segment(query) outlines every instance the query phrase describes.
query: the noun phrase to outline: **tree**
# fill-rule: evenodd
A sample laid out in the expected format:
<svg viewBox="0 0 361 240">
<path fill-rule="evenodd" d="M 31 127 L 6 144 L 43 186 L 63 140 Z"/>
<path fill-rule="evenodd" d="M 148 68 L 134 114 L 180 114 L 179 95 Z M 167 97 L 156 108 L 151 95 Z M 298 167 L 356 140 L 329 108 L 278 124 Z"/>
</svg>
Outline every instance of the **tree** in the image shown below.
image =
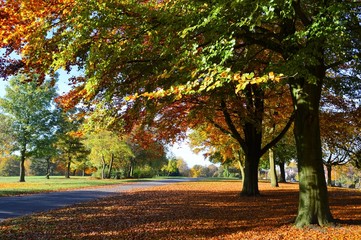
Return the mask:
<svg viewBox="0 0 361 240">
<path fill-rule="evenodd" d="M 91 151 L 89 157 L 94 166 L 102 168 L 102 177 L 103 179 L 111 177 L 111 173 L 114 165 L 119 169 L 124 168 L 128 165 L 130 160 L 134 155 L 131 150 L 123 136 L 119 136 L 116 134 L 106 130 L 100 130 L 97 132 L 89 132 L 86 137 L 84 141 L 85 146 Z M 109 171 L 106 174 L 106 169 Z"/>
<path fill-rule="evenodd" d="M 71 164 L 77 161 L 79 162 L 86 161 L 86 158 L 89 153 L 88 148 L 87 150 L 82 141 L 84 140 L 84 134 L 79 129 L 83 120 L 80 116 L 76 114 L 76 110 L 67 112 L 61 111 L 60 116 L 59 124 L 60 128 L 57 134 L 57 138 L 56 147 L 59 152 L 59 157 L 64 164 L 66 169 L 65 174 L 65 178 L 70 178 Z"/>
<path fill-rule="evenodd" d="M 176 159 L 169 159 L 167 164 L 162 167 L 162 170 L 166 172 L 167 174 L 167 176 L 179 176 L 180 173 L 178 167 L 178 163 Z"/>
<path fill-rule="evenodd" d="M 42 148 L 41 141 L 48 138 L 54 134 L 56 126 L 53 116 L 52 103 L 53 100 L 56 95 L 55 89 L 49 79 L 43 86 L 39 87 L 37 85 L 38 76 L 32 76 L 29 81 L 28 76 L 24 75 L 19 75 L 11 79 L 9 87 L 6 88 L 6 94 L 4 98 L 0 99 L 0 105 L 5 114 L 8 114 L 13 119 L 11 128 L 15 143 L 14 146 L 13 151 L 18 151 L 20 155 L 20 182 L 25 182 L 25 160 L 35 153 L 35 151 Z"/>
<path fill-rule="evenodd" d="M 274 149 L 274 153 L 276 162 L 279 165 L 280 169 L 280 178 L 279 182 L 286 182 L 285 168 L 285 164 L 289 164 L 291 160 L 296 160 L 297 158 L 296 153 L 296 149 L 294 137 L 289 133 L 286 136 L 277 143 Z"/>
<path fill-rule="evenodd" d="M 166 149 L 162 143 L 153 138 L 152 134 L 148 132 L 142 132 L 141 137 L 139 132 L 136 132 L 136 134 L 128 138 L 128 143 L 134 155 L 130 163 L 128 177 L 134 177 L 134 170 L 138 169 L 139 173 L 138 177 L 144 177 L 142 175 L 149 177 L 156 175 L 158 175 L 162 168 L 168 161 L 166 154 Z M 142 169 L 146 168 L 145 169 L 145 174 L 142 174 Z"/>
<path fill-rule="evenodd" d="M 42 146 L 34 150 L 32 154 L 32 158 L 31 169 L 35 175 L 43 174 L 46 175 L 46 178 L 49 179 L 53 168 L 56 166 L 55 161 L 58 156 L 59 152 L 56 147 L 56 143 L 58 140 L 59 135 L 58 134 L 61 129 L 59 125 L 61 121 L 61 110 L 57 106 L 52 112 L 52 124 L 54 128 L 53 134 L 44 135 L 41 139 L 37 140 L 36 146 Z"/>
<path fill-rule="evenodd" d="M 181 176 L 189 176 L 190 172 L 190 170 L 186 162 L 181 158 L 177 158 L 177 167 Z"/>
<path fill-rule="evenodd" d="M 196 128 L 189 134 L 190 145 L 195 153 L 204 152 L 205 157 L 209 157 L 209 160 L 214 163 L 219 163 L 227 168 L 233 165 L 238 165 L 241 177 L 242 177 L 242 183 L 244 183 L 244 175 L 245 177 L 244 167 L 245 163 L 244 154 L 240 149 L 239 144 L 236 140 L 223 132 L 212 124 L 210 123 L 201 125 Z"/>
<path fill-rule="evenodd" d="M 201 1 L 147 2 L 81 1 L 65 1 L 63 5 L 55 1 L 47 10 L 43 1 L 37 0 L 40 10 L 28 11 L 33 2 L 6 1 L 2 9 L 4 30 L 16 28 L 16 34 L 6 33 L 0 44 L 7 47 L 9 57 L 12 49 L 21 50 L 25 57 L 17 64 L 6 65 L 9 59 L 2 66 L 9 72 L 14 69 L 29 70 L 30 66 L 42 72 L 50 72 L 60 67 L 80 66 L 85 69 L 86 78 L 74 79 L 78 84 L 68 96 L 63 98 L 64 105 L 70 107 L 76 102 L 92 100 L 97 101 L 103 97 L 118 104 L 115 113 L 123 113 L 124 108 L 128 107 L 126 117 L 138 123 L 146 118 L 145 111 L 150 109 L 153 114 L 162 104 L 173 103 L 188 94 L 199 97 L 208 96 L 207 92 L 218 93 L 217 89 L 228 88 L 233 89 L 236 95 L 225 94 L 227 99 L 241 93 L 247 101 L 246 108 L 251 114 L 244 125 L 246 143 L 241 144 L 246 151 L 246 172 L 252 172 L 247 176 L 246 192 L 258 193 L 254 173 L 259 160 L 261 135 L 259 130 L 263 119 L 263 87 L 267 87 L 269 81 L 275 82 L 279 81 L 289 85 L 295 111 L 294 134 L 295 132 L 300 179 L 300 199 L 296 226 L 302 226 L 314 223 L 325 225 L 333 220 L 329 207 L 323 168 L 319 124 L 319 107 L 322 86 L 327 81 L 339 86 L 358 87 L 354 84 L 360 67 L 360 5 L 354 2 L 292 0 L 274 1 L 218 1 L 211 4 Z M 218 98 L 218 107 L 233 105 Z M 157 101 L 145 101 L 156 97 L 163 97 Z M 224 117 L 228 118 L 229 111 L 224 111 Z M 22 40 L 33 44 L 20 44 Z M 41 66 L 35 66 L 41 61 Z"/>
<path fill-rule="evenodd" d="M 11 156 L 12 151 L 14 142 L 15 140 L 13 134 L 11 130 L 12 123 L 12 119 L 8 116 L 2 113 L 0 113 L 0 167 L 1 175 L 8 175 L 7 170 L 8 167 L 13 160 L 14 156 Z"/>
<path fill-rule="evenodd" d="M 322 101 L 322 105 L 320 118 L 321 128 L 321 133 L 323 156 L 323 162 L 327 170 L 327 182 L 328 186 L 332 186 L 332 166 L 343 165 L 351 161 L 352 150 L 357 144 L 357 139 L 359 135 L 359 129 L 361 126 L 359 118 L 359 113 L 357 99 L 350 99 L 347 97 L 341 96 L 337 96 L 331 91 L 325 87 Z"/>
</svg>

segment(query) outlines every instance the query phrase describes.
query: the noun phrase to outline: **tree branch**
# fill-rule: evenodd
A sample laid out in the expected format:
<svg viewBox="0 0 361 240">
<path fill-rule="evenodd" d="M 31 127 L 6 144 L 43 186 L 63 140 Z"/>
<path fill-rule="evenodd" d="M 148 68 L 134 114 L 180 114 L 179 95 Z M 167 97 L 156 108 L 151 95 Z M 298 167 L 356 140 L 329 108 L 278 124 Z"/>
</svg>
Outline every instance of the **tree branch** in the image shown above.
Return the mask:
<svg viewBox="0 0 361 240">
<path fill-rule="evenodd" d="M 261 156 L 267 152 L 270 148 L 277 144 L 278 141 L 282 139 L 284 135 L 285 135 L 291 126 L 294 120 L 295 116 L 295 112 L 293 112 L 289 119 L 289 120 L 286 125 L 283 129 L 278 135 L 278 136 L 273 139 L 272 141 L 267 144 L 261 149 L 261 153 L 260 156 Z"/>
<path fill-rule="evenodd" d="M 221 109 L 225 118 L 225 120 L 231 132 L 231 136 L 238 141 L 244 151 L 245 153 L 247 149 L 247 147 L 245 140 L 241 137 L 241 136 L 234 125 L 230 115 L 227 110 L 226 104 L 222 99 L 221 104 Z"/>
</svg>

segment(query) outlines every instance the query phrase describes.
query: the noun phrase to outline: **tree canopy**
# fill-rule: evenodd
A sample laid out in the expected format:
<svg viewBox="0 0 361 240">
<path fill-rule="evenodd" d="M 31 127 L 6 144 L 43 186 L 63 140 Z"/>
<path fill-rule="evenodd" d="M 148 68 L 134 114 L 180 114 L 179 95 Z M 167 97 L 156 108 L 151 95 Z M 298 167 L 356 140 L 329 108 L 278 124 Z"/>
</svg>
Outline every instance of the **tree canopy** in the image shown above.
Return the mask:
<svg viewBox="0 0 361 240">
<path fill-rule="evenodd" d="M 56 115 L 52 108 L 53 101 L 56 95 L 55 87 L 48 81 L 44 83 L 41 87 L 37 86 L 37 76 L 33 76 L 31 82 L 26 82 L 29 76 L 23 75 L 19 75 L 11 79 L 10 84 L 6 89 L 6 94 L 4 98 L 0 98 L 0 107 L 5 114 L 11 118 L 11 132 L 10 136 L 14 136 L 14 141 L 12 151 L 19 151 L 20 155 L 20 180 L 21 182 L 25 181 L 25 172 L 24 161 L 29 157 L 44 147 L 42 144 L 44 140 L 49 139 L 56 133 Z"/>
<path fill-rule="evenodd" d="M 260 156 L 263 151 L 261 130 L 264 123 L 265 92 L 274 84 L 284 84 L 289 88 L 295 113 L 294 125 L 300 176 L 300 203 L 296 224 L 302 226 L 314 223 L 325 225 L 333 220 L 328 204 L 327 191 L 322 163 L 319 116 L 320 99 L 323 86 L 327 85 L 336 94 L 348 93 L 350 97 L 359 94 L 361 28 L 360 23 L 361 6 L 355 1 L 309 1 L 305 0 L 253 1 L 246 0 L 238 1 L 132 1 L 60 0 L 49 3 L 41 0 L 29 1 L 3 0 L 0 10 L 2 29 L 0 44 L 6 51 L 0 62 L 0 66 L 4 75 L 25 71 L 52 75 L 59 68 L 69 69 L 76 67 L 84 71 L 84 76 L 70 79 L 74 84 L 72 91 L 58 100 L 68 109 L 80 103 L 90 112 L 105 98 L 107 112 L 112 116 L 124 119 L 130 129 L 134 125 L 141 125 L 152 130 L 151 121 L 157 123 L 156 128 L 165 132 L 164 136 L 175 136 L 185 132 L 188 126 L 187 120 L 191 118 L 193 124 L 205 122 L 207 116 L 189 114 L 202 102 L 213 108 L 220 107 L 230 132 L 237 138 L 246 155 L 246 177 L 245 192 L 255 196 L 258 192 L 256 173 Z M 240 124 L 234 125 L 229 111 L 235 105 L 245 111 L 238 110 Z M 20 59 L 12 59 L 10 54 L 14 51 L 22 55 Z M 243 137 L 236 128 L 243 129 Z M 210 119 L 215 120 L 215 113 Z"/>
</svg>

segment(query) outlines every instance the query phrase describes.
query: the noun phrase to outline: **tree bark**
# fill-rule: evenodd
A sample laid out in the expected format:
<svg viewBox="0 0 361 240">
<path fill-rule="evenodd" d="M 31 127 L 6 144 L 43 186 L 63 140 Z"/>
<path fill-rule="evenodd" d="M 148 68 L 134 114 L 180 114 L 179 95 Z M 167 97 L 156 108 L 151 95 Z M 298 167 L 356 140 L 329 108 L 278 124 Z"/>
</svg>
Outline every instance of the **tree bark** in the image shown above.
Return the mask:
<svg viewBox="0 0 361 240">
<path fill-rule="evenodd" d="M 244 134 L 245 138 L 244 144 L 245 162 L 245 174 L 243 186 L 241 193 L 241 195 L 246 196 L 259 196 L 258 179 L 258 168 L 261 155 L 262 135 L 262 126 L 264 110 L 264 93 L 262 89 L 256 86 L 252 85 L 248 85 L 246 93 L 247 109 L 248 112 L 252 113 L 253 122 L 246 122 L 243 127 Z"/>
<path fill-rule="evenodd" d="M 26 153 L 27 149 L 26 138 L 22 144 L 20 152 L 20 166 L 19 164 L 20 171 L 20 175 L 19 182 L 25 182 L 25 165 Z"/>
<path fill-rule="evenodd" d="M 244 187 L 245 171 L 245 167 L 244 167 L 242 162 L 243 162 L 244 155 L 241 154 L 241 150 L 239 150 L 238 153 L 238 162 L 240 170 L 241 176 L 242 186 L 242 190 Z"/>
<path fill-rule="evenodd" d="M 303 227 L 312 224 L 316 224 L 323 226 L 328 224 L 333 221 L 329 206 L 327 189 L 324 172 L 321 147 L 319 119 L 319 106 L 322 84 L 322 78 L 318 78 L 317 83 L 310 83 L 303 79 L 293 79 L 291 82 L 291 92 L 296 113 L 294 125 L 294 132 L 296 141 L 299 175 L 299 199 L 298 214 L 295 221 L 296 227 Z"/>
<path fill-rule="evenodd" d="M 23 151 L 21 152 L 20 163 L 20 177 L 19 182 L 25 182 L 25 151 Z"/>
<path fill-rule="evenodd" d="M 272 148 L 270 148 L 269 151 L 269 156 L 270 172 L 271 186 L 274 187 L 279 187 L 277 177 L 276 171 L 276 167 L 274 159 L 274 154 Z"/>
<path fill-rule="evenodd" d="M 285 169 L 285 162 L 281 162 L 278 164 L 280 168 L 280 177 L 279 181 L 280 183 L 284 183 L 286 182 Z"/>
<path fill-rule="evenodd" d="M 71 162 L 71 158 L 69 157 L 67 164 L 67 168 L 65 178 L 70 178 L 70 170 Z"/>
<path fill-rule="evenodd" d="M 109 166 L 107 177 L 109 180 L 111 177 L 111 173 L 113 165 L 114 159 L 114 154 L 111 154 L 111 160 Z"/>
<path fill-rule="evenodd" d="M 258 186 L 258 172 L 259 158 L 256 156 L 246 156 L 245 169 L 245 174 L 244 178 L 243 187 L 241 193 L 242 196 L 256 196 L 260 195 L 260 194 Z"/>
<path fill-rule="evenodd" d="M 105 160 L 103 155 L 101 156 L 102 166 L 102 179 L 105 179 L 105 171 L 106 165 Z"/>
<path fill-rule="evenodd" d="M 46 158 L 47 164 L 46 179 L 50 179 L 50 157 L 48 157 Z"/>
<path fill-rule="evenodd" d="M 327 164 L 326 166 L 327 170 L 327 185 L 329 186 L 333 186 L 332 183 L 332 166 L 331 164 Z"/>
</svg>

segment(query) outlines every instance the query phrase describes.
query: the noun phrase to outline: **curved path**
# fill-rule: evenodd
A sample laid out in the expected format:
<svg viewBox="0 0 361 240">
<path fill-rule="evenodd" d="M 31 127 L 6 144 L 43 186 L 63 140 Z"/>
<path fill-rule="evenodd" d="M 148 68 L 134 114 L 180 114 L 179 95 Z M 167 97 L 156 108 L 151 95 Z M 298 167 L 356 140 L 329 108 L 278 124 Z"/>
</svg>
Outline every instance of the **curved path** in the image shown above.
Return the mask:
<svg viewBox="0 0 361 240">
<path fill-rule="evenodd" d="M 7 197 L 0 197 L 0 222 L 6 219 L 17 217 L 37 212 L 41 212 L 63 207 L 78 203 L 92 200 L 135 189 L 152 187 L 175 183 L 177 182 L 192 181 L 197 180 L 193 178 L 180 178 L 178 179 L 169 179 L 149 181 L 142 181 L 129 184 L 121 184 L 80 189 L 68 191 L 46 193 L 21 196 Z"/>
</svg>

